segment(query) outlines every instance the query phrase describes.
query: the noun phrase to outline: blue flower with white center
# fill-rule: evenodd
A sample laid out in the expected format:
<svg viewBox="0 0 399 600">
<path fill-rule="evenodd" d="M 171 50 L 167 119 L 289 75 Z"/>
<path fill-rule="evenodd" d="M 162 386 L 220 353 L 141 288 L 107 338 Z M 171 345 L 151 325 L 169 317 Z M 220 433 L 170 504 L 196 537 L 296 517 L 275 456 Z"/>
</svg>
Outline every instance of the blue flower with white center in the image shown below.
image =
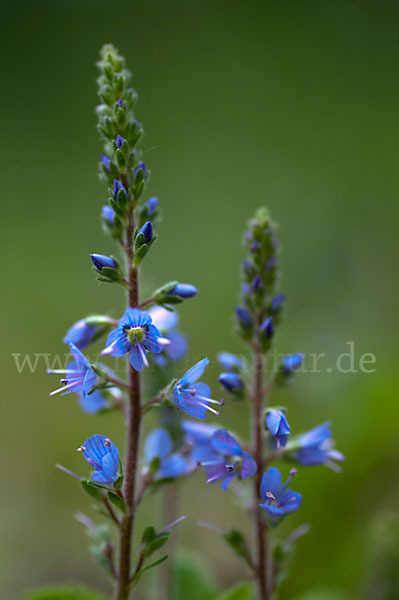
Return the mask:
<svg viewBox="0 0 399 600">
<path fill-rule="evenodd" d="M 263 503 L 259 505 L 267 514 L 272 520 L 277 520 L 286 515 L 295 512 L 301 506 L 302 497 L 299 493 L 293 492 L 288 486 L 292 478 L 296 474 L 296 470 L 292 470 L 289 477 L 283 486 L 282 479 L 280 471 L 276 468 L 271 467 L 263 475 L 260 492 Z"/>
<path fill-rule="evenodd" d="M 117 264 L 113 258 L 105 255 L 97 254 L 90 254 L 90 256 L 95 267 L 101 273 L 103 268 L 117 269 L 118 265 Z"/>
<path fill-rule="evenodd" d="M 72 342 L 78 349 L 82 350 L 88 346 L 98 331 L 98 326 L 88 324 L 85 319 L 81 319 L 72 325 L 66 334 L 63 340 L 65 343 Z"/>
<path fill-rule="evenodd" d="M 237 356 L 231 353 L 227 352 L 221 352 L 217 355 L 217 359 L 219 363 L 226 372 L 239 372 L 244 368 L 244 364 L 242 360 Z"/>
<path fill-rule="evenodd" d="M 302 465 L 306 466 L 325 465 L 338 472 L 340 471 L 340 467 L 336 463 L 343 462 L 345 459 L 344 455 L 333 448 L 332 432 L 330 428 L 331 422 L 326 422 L 315 427 L 306 433 L 299 436 L 293 443 L 295 447 L 300 447 L 293 453 L 293 458 Z"/>
<path fill-rule="evenodd" d="M 147 201 L 148 216 L 151 217 L 157 212 L 158 208 L 158 199 L 157 197 L 153 197 L 148 200 Z"/>
<path fill-rule="evenodd" d="M 183 457 L 179 452 L 172 452 L 173 446 L 172 440 L 167 430 L 162 428 L 157 428 L 150 433 L 146 438 L 144 447 L 145 461 L 149 467 L 156 457 L 159 459 L 159 467 L 154 476 L 155 479 L 176 478 L 182 476 L 187 475 L 194 470 L 195 464 L 188 458 Z"/>
<path fill-rule="evenodd" d="M 152 241 L 153 237 L 153 227 L 151 221 L 147 221 L 141 228 L 136 235 L 143 234 L 145 243 L 148 244 Z"/>
<path fill-rule="evenodd" d="M 97 376 L 87 359 L 77 347 L 72 342 L 67 341 L 71 351 L 74 361 L 68 365 L 66 369 L 50 370 L 49 368 L 48 373 L 53 374 L 61 373 L 67 376 L 60 381 L 64 386 L 50 393 L 50 397 L 60 392 L 63 395 L 72 392 L 81 392 L 84 397 L 91 391 L 95 384 Z"/>
<path fill-rule="evenodd" d="M 187 299 L 193 297 L 198 293 L 198 289 L 193 286 L 194 285 L 182 283 L 177 283 L 172 289 L 168 291 L 168 294 L 172 296 L 177 296 L 183 299 Z"/>
<path fill-rule="evenodd" d="M 209 359 L 205 358 L 188 370 L 184 375 L 176 384 L 173 390 L 173 400 L 176 406 L 192 416 L 202 420 L 206 419 L 206 412 L 209 411 L 219 416 L 219 412 L 209 405 L 214 404 L 223 405 L 223 401 L 214 400 L 210 398 L 211 392 L 208 386 L 198 380 L 203 374 L 206 367 L 209 363 Z"/>
<path fill-rule="evenodd" d="M 280 410 L 272 409 L 267 412 L 265 421 L 267 429 L 268 429 L 271 435 L 275 438 L 277 447 L 286 447 L 288 437 L 290 433 L 290 427 L 285 416 L 284 412 Z"/>
<path fill-rule="evenodd" d="M 144 364 L 148 368 L 147 351 L 156 354 L 161 353 L 164 346 L 170 342 L 163 337 L 155 325 L 153 325 L 151 316 L 145 311 L 135 308 L 128 308 L 118 323 L 118 327 L 108 335 L 106 348 L 102 351 L 101 355 L 111 355 L 116 357 L 120 357 L 129 352 L 129 359 L 132 367 L 140 372 Z"/>
<path fill-rule="evenodd" d="M 112 485 L 118 478 L 119 450 L 109 438 L 103 435 L 96 434 L 87 439 L 78 450 L 82 454 L 85 459 L 94 469 L 91 475 L 92 480 L 106 485 Z"/>
<path fill-rule="evenodd" d="M 218 380 L 223 387 L 227 390 L 232 393 L 242 391 L 244 386 L 242 381 L 240 377 L 237 373 L 233 373 L 221 373 L 218 378 Z"/>
<path fill-rule="evenodd" d="M 283 360 L 283 368 L 282 370 L 283 374 L 290 374 L 294 372 L 300 368 L 304 360 L 304 354 L 300 353 L 295 353 L 297 354 L 287 355 Z"/>
<path fill-rule="evenodd" d="M 201 462 L 201 466 L 204 467 L 207 475 L 207 483 L 212 483 L 221 482 L 221 490 L 226 491 L 232 479 L 238 476 L 243 479 L 247 479 L 253 476 L 257 470 L 257 466 L 255 461 L 248 452 L 243 451 L 236 439 L 224 429 L 215 432 L 211 437 L 208 456 Z"/>
<path fill-rule="evenodd" d="M 165 346 L 163 353 L 155 358 L 155 362 L 159 367 L 163 367 L 166 363 L 168 359 L 172 361 L 179 361 L 185 356 L 188 346 L 185 336 L 174 330 L 178 322 L 178 316 L 176 312 L 167 310 L 160 306 L 155 306 L 149 310 L 149 313 L 155 326 L 159 329 L 169 342 L 169 344 Z"/>
<path fill-rule="evenodd" d="M 114 225 L 115 219 L 115 213 L 111 206 L 106 205 L 102 207 L 101 213 L 103 217 L 110 225 Z"/>
</svg>

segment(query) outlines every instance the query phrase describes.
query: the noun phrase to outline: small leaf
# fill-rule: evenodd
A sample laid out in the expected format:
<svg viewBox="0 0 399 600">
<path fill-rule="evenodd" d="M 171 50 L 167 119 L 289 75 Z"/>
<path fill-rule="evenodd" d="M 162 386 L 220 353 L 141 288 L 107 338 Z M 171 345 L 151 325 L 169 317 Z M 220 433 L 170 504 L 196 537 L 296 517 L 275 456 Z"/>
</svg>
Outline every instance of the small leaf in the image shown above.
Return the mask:
<svg viewBox="0 0 399 600">
<path fill-rule="evenodd" d="M 86 480 L 81 480 L 80 483 L 83 490 L 90 496 L 100 500 L 103 498 L 103 494 L 102 489 L 91 482 L 92 481 Z"/>
<path fill-rule="evenodd" d="M 124 500 L 117 493 L 110 491 L 109 490 L 107 494 L 109 499 L 122 513 L 126 514 L 127 512 L 127 507 Z"/>
</svg>

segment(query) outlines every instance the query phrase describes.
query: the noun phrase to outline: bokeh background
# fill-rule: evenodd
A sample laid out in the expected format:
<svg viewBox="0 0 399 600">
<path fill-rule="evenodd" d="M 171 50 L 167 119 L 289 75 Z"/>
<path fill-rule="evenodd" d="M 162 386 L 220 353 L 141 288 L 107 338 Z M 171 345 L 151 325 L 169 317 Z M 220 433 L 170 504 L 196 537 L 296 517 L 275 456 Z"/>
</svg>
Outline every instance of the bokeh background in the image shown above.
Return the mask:
<svg viewBox="0 0 399 600">
<path fill-rule="evenodd" d="M 18 374 L 12 353 L 65 353 L 61 339 L 69 325 L 89 312 L 108 312 L 117 317 L 124 307 L 119 289 L 99 287 L 90 270 L 89 252 L 111 252 L 114 246 L 100 231 L 98 214 L 105 193 L 96 176 L 100 147 L 95 128 L 95 62 L 100 44 L 113 41 L 126 56 L 140 97 L 138 115 L 147 132 L 142 145 L 152 173 L 149 195 L 159 195 L 164 220 L 157 245 L 145 264 L 144 286 L 148 291 L 168 279 L 193 282 L 201 293 L 181 309 L 181 326 L 191 342 L 187 365 L 206 354 L 213 359 L 219 350 L 245 351 L 232 329 L 232 315 L 237 296 L 242 234 L 246 221 L 260 204 L 266 204 L 280 225 L 282 286 L 288 297 L 288 314 L 277 340 L 279 350 L 327 353 L 321 373 L 299 375 L 292 387 L 276 394 L 275 402 L 287 405 L 295 432 L 332 418 L 338 447 L 348 456 L 341 476 L 321 467 L 302 471 L 295 486 L 304 496 L 302 509 L 283 527 L 285 532 L 309 520 L 313 529 L 299 543 L 289 579 L 281 586 L 281 599 L 291 599 L 322 587 L 340 591 L 345 598 L 366 598 L 372 561 L 373 532 L 398 501 L 397 305 L 398 257 L 394 250 L 397 238 L 399 175 L 398 7 L 393 3 L 367 1 L 281 1 L 149 0 L 24 1 L 2 2 L 1 45 L 2 201 L 2 369 L 0 536 L 1 597 L 19 600 L 26 589 L 45 583 L 75 579 L 107 592 L 108 583 L 86 552 L 86 537 L 72 513 L 91 504 L 71 479 L 53 468 L 58 461 L 83 474 L 87 470 L 74 449 L 90 434 L 106 432 L 122 447 L 123 433 L 120 417 L 90 417 L 80 413 L 73 395 L 50 399 L 48 393 L 57 383 L 46 376 L 42 358 L 32 374 L 27 368 Z M 205 484 L 200 473 L 180 487 L 180 512 L 191 516 L 179 529 L 179 545 L 201 555 L 216 586 L 232 585 L 245 572 L 214 533 L 194 525 L 201 518 L 225 527 L 248 525 L 228 494 Z M 325 371 L 354 340 L 356 364 L 362 354 L 372 352 L 377 360 L 373 374 Z M 242 404 L 229 402 L 219 421 L 246 437 L 246 409 Z M 160 503 L 150 498 L 140 516 L 139 530 L 152 519 L 160 523 Z M 215 362 L 207 375 L 218 396 Z"/>
</svg>

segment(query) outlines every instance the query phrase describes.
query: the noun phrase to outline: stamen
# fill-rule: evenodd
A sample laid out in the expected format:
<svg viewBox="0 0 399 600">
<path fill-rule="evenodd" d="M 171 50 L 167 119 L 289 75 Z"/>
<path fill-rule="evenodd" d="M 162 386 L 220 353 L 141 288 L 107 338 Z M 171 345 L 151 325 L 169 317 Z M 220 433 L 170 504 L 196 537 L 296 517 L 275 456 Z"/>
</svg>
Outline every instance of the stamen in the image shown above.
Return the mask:
<svg viewBox="0 0 399 600">
<path fill-rule="evenodd" d="M 209 398 L 207 398 L 203 396 L 197 396 L 198 399 L 211 403 L 220 405 L 221 406 L 223 405 L 224 401 L 223 402 Z"/>
<path fill-rule="evenodd" d="M 220 460 L 216 460 L 214 461 L 209 461 L 199 462 L 198 464 L 201 466 L 210 466 L 222 464 Z"/>
<path fill-rule="evenodd" d="M 223 476 L 220 475 L 216 475 L 206 480 L 206 483 L 210 483 L 219 479 Z"/>
<path fill-rule="evenodd" d="M 157 342 L 162 346 L 169 346 L 171 343 L 172 342 L 168 339 L 163 337 L 159 337 L 158 339 L 157 337 Z"/>
<path fill-rule="evenodd" d="M 106 438 L 104 442 L 104 444 L 106 447 L 110 447 L 111 445 L 111 440 L 108 438 Z"/>
<path fill-rule="evenodd" d="M 266 497 L 273 501 L 276 501 L 276 499 L 273 493 L 269 491 L 267 492 L 266 493 Z"/>
<path fill-rule="evenodd" d="M 68 385 L 63 386 L 60 388 L 50 393 L 49 395 L 52 396 L 60 392 L 62 392 L 73 387 L 78 385 L 82 382 L 82 378 L 81 378 L 77 381 L 75 381 Z"/>
<path fill-rule="evenodd" d="M 103 356 L 107 355 L 111 353 L 115 345 L 119 342 L 119 338 L 118 338 L 108 346 L 103 350 L 102 350 L 100 354 Z"/>
<path fill-rule="evenodd" d="M 137 346 L 138 348 L 143 360 L 144 365 L 147 369 L 149 366 L 149 365 L 145 350 L 144 349 L 140 343 L 138 341 Z"/>
<path fill-rule="evenodd" d="M 202 407 L 218 416 L 220 415 L 220 413 L 211 407 L 201 402 L 198 402 L 197 404 Z"/>
<path fill-rule="evenodd" d="M 47 373 L 50 374 L 75 374 L 80 372 L 78 370 L 64 369 L 47 369 Z"/>
</svg>

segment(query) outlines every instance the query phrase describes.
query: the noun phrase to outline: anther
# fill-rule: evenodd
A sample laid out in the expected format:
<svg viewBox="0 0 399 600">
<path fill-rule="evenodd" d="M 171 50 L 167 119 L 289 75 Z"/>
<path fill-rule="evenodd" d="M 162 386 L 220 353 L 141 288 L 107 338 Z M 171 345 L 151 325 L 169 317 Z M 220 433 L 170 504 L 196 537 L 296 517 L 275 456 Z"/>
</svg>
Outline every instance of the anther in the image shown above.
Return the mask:
<svg viewBox="0 0 399 600">
<path fill-rule="evenodd" d="M 269 491 L 265 493 L 267 494 L 266 495 L 270 500 L 275 501 L 276 499 L 273 493 Z"/>
</svg>

